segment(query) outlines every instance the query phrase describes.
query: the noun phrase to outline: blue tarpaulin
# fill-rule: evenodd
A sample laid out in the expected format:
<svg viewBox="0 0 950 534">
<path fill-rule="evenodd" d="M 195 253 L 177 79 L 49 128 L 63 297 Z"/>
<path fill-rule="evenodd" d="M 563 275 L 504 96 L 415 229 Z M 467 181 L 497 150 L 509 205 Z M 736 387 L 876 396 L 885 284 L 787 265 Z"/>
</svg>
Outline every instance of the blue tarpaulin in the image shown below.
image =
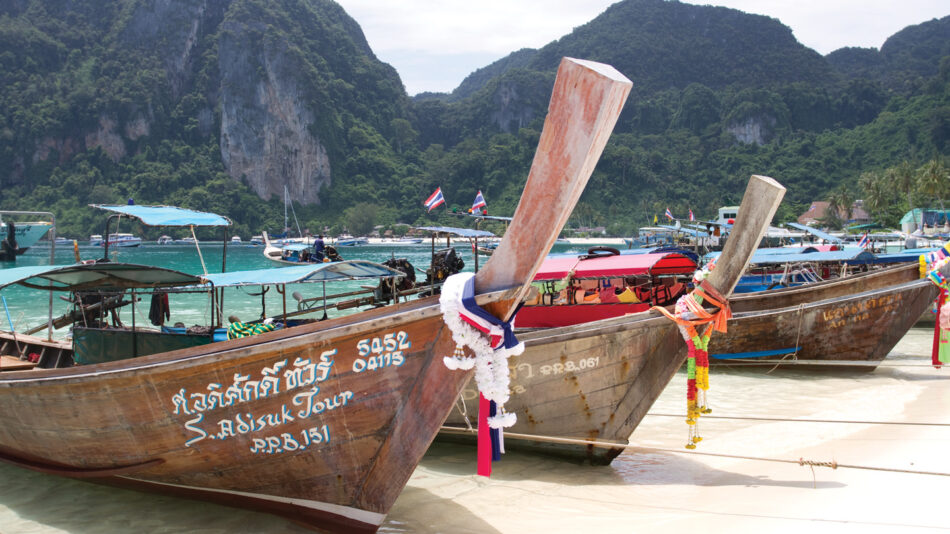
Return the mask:
<svg viewBox="0 0 950 534">
<path fill-rule="evenodd" d="M 171 206 L 108 205 L 94 205 L 90 206 L 122 214 L 139 219 L 143 224 L 150 226 L 208 226 L 212 227 L 231 226 L 231 221 L 225 217 L 211 213 L 194 211 Z"/>
<path fill-rule="evenodd" d="M 218 287 L 281 284 L 343 280 L 358 278 L 374 278 L 400 276 L 404 276 L 404 273 L 373 262 L 362 260 L 349 260 L 338 262 L 311 264 L 278 268 L 210 274 L 200 277 Z"/>
</svg>

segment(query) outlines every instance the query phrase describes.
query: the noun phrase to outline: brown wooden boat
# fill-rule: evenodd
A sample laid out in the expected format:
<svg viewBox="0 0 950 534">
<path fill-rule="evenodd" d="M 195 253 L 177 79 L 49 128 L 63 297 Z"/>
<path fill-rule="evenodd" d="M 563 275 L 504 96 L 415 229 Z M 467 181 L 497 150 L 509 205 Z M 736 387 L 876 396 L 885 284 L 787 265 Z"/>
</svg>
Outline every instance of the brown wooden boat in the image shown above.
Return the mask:
<svg viewBox="0 0 950 534">
<path fill-rule="evenodd" d="M 270 512 L 325 529 L 348 532 L 376 530 L 422 456 L 471 373 L 449 370 L 441 361 L 455 346 L 442 320 L 438 301 L 435 297 L 244 338 L 107 363 L 0 373 L 0 458 L 39 471 L 170 493 Z M 481 305 L 501 318 L 509 316 L 576 203 L 620 113 L 632 83 L 609 66 L 565 58 L 559 69 L 538 150 L 512 225 L 495 255 L 475 279 Z"/>
<path fill-rule="evenodd" d="M 505 432 L 505 447 L 543 452 L 605 465 L 619 454 L 637 425 L 686 359 L 687 349 L 676 324 L 653 310 L 617 317 L 568 326 L 519 333 L 519 339 L 525 342 L 525 353 L 511 360 L 511 398 L 505 405 L 507 411 L 517 413 L 517 423 Z M 766 229 L 784 193 L 784 188 L 768 178 L 753 176 L 745 195 L 736 228 L 709 280 L 724 295 L 730 294 Z M 474 435 L 469 429 L 469 420 L 477 401 L 477 394 L 470 385 L 463 392 L 456 409 L 450 413 L 439 439 L 472 441 Z M 558 442 L 558 437 L 570 440 L 597 440 L 600 446 Z"/>
<path fill-rule="evenodd" d="M 731 301 L 735 314 L 729 322 L 727 335 L 712 338 L 709 348 L 711 362 L 772 363 L 790 365 L 812 365 L 833 364 L 840 367 L 844 362 L 856 362 L 854 366 L 871 371 L 884 358 L 938 295 L 936 285 L 920 279 L 918 264 L 901 265 L 793 288 L 745 294 L 734 297 Z"/>
</svg>

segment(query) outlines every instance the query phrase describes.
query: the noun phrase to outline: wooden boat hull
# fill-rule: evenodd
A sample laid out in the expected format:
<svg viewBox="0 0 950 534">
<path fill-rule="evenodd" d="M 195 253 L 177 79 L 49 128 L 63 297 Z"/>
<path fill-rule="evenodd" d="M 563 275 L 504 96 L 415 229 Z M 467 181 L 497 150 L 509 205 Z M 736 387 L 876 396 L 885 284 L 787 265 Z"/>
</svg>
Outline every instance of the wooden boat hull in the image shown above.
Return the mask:
<svg viewBox="0 0 950 534">
<path fill-rule="evenodd" d="M 550 454 L 597 465 L 607 465 L 618 455 L 640 421 L 686 359 L 686 346 L 674 323 L 656 313 L 639 314 L 566 327 L 538 330 L 518 335 L 525 344 L 525 353 L 511 360 L 511 396 L 505 408 L 517 414 L 517 423 L 505 432 L 615 442 L 619 447 L 613 448 L 561 444 L 538 440 L 505 438 L 506 448 Z M 471 385 L 463 390 L 459 404 L 447 417 L 446 426 L 455 429 L 466 429 L 467 425 L 462 409 L 469 414 L 476 414 L 477 394 Z M 439 439 L 473 441 L 475 435 L 447 432 L 440 433 Z"/>
<path fill-rule="evenodd" d="M 766 306 L 758 310 L 738 311 L 729 322 L 728 334 L 711 338 L 709 349 L 711 363 L 723 363 L 749 360 L 793 364 L 799 359 L 814 363 L 828 362 L 881 362 L 937 296 L 937 288 L 926 280 L 914 279 L 900 283 L 891 283 L 914 274 L 917 266 L 911 265 L 853 278 L 835 281 L 831 284 L 775 295 L 774 300 L 779 306 Z M 770 300 L 766 295 L 746 302 L 736 299 L 736 309 L 748 309 L 758 302 L 760 306 Z M 865 363 L 860 368 L 873 371 L 874 366 Z"/>
<path fill-rule="evenodd" d="M 345 318 L 164 354 L 94 366 L 12 372 L 0 374 L 0 457 L 15 464 L 59 475 L 98 479 L 114 484 L 152 489 L 277 513 L 326 528 L 375 531 L 431 441 L 470 373 L 448 370 L 440 360 L 455 348 L 434 298 L 369 312 L 360 324 L 347 324 Z"/>
</svg>

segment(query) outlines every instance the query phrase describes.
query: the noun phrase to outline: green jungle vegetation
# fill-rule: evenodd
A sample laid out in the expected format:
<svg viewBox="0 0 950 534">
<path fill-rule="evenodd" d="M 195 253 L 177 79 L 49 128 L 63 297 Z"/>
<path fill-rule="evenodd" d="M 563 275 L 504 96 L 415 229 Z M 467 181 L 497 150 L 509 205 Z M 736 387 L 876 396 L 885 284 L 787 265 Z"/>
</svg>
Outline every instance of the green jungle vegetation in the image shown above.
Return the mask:
<svg viewBox="0 0 950 534">
<path fill-rule="evenodd" d="M 814 200 L 828 200 L 843 208 L 861 198 L 876 221 L 892 227 L 909 207 L 937 205 L 950 197 L 950 16 L 906 28 L 875 49 L 844 48 L 824 57 L 801 45 L 780 21 L 729 9 L 658 0 L 623 0 L 572 33 L 537 50 L 524 49 L 474 72 L 453 93 L 407 96 L 394 69 L 376 59 L 356 23 L 332 0 L 171 0 L 166 7 L 147 0 L 11 0 L 0 5 L 0 209 L 54 211 L 60 236 L 81 237 L 102 232 L 103 214 L 86 206 L 91 203 L 168 204 L 225 214 L 241 236 L 282 230 L 283 198 L 260 199 L 243 179 L 230 177 L 222 157 L 220 96 L 223 84 L 252 84 L 266 76 L 260 57 L 238 62 L 231 51 L 237 35 L 247 49 L 280 56 L 287 67 L 277 74 L 296 80 L 302 102 L 316 117 L 308 129 L 325 146 L 332 170 L 331 183 L 320 191 L 320 204 L 292 206 L 302 228 L 366 234 L 379 224 L 400 234 L 413 224 L 465 225 L 452 211 L 464 212 L 481 189 L 493 216 L 513 213 L 534 154 L 558 62 L 563 55 L 608 62 L 634 81 L 634 91 L 569 226 L 606 226 L 612 235 L 629 235 L 668 208 L 681 217 L 690 209 L 700 218 L 713 218 L 718 207 L 738 203 L 750 174 L 771 175 L 789 188 L 777 220 L 793 220 Z M 125 150 L 118 159 L 87 140 L 102 129 L 104 116 L 125 124 L 148 123 L 141 131 L 119 131 Z M 440 185 L 449 205 L 427 214 L 421 202 Z M 190 56 L 182 60 L 182 42 L 194 43 Z M 139 229 L 149 239 L 165 231 Z"/>
</svg>

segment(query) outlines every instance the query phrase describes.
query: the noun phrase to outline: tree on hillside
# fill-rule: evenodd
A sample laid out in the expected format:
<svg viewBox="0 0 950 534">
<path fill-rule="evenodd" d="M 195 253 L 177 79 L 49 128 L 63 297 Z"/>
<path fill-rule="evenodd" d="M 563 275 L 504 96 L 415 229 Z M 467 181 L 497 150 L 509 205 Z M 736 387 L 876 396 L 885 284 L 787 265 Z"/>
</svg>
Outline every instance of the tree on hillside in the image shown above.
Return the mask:
<svg viewBox="0 0 950 534">
<path fill-rule="evenodd" d="M 850 220 L 853 212 L 854 197 L 845 185 L 841 185 L 829 195 L 827 200 L 829 203 L 828 209 L 823 222 L 827 223 L 828 227 L 834 229 L 840 229 L 846 221 Z M 841 219 L 841 213 L 845 214 L 844 222 Z"/>
<path fill-rule="evenodd" d="M 934 159 L 931 160 L 919 169 L 917 175 L 917 183 L 920 191 L 930 198 L 936 198 L 942 212 L 944 208 L 943 198 L 947 196 L 950 191 L 950 172 L 940 159 Z"/>
<path fill-rule="evenodd" d="M 913 213 L 914 207 L 912 194 L 916 186 L 916 173 L 913 165 L 907 160 L 903 160 L 899 165 L 889 168 L 886 172 L 887 179 L 902 192 L 906 195 L 909 211 Z"/>
<path fill-rule="evenodd" d="M 864 205 L 874 221 L 882 222 L 883 218 L 883 213 L 891 202 L 893 196 L 887 188 L 885 180 L 886 176 L 882 173 L 873 171 L 869 171 L 862 174 L 859 180 L 859 186 L 863 192 L 864 199 Z"/>
</svg>

